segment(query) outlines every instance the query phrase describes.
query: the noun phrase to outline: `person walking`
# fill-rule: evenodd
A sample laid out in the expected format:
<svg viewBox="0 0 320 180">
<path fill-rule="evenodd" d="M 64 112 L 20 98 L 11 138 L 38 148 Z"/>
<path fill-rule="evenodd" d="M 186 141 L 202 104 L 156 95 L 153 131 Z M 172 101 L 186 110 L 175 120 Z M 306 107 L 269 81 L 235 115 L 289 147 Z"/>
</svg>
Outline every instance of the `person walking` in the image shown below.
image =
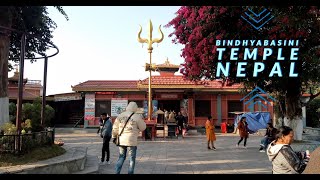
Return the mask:
<svg viewBox="0 0 320 180">
<path fill-rule="evenodd" d="M 240 120 L 237 127 L 238 127 L 240 138 L 240 139 L 236 145 L 238 148 L 240 144 L 244 139 L 244 146 L 242 147 L 246 148 L 247 139 L 249 136 L 249 132 L 248 125 L 246 121 L 246 117 L 244 115 Z"/>
<path fill-rule="evenodd" d="M 180 112 L 178 112 L 178 114 L 175 118 L 177 122 L 179 133 L 179 135 L 182 135 L 183 129 L 185 127 L 183 127 L 186 122 L 185 117 L 181 115 L 183 114 Z"/>
<path fill-rule="evenodd" d="M 305 151 L 296 152 L 293 150 L 291 146 L 290 146 L 293 141 L 294 134 L 293 129 L 287 126 L 283 126 L 278 129 L 276 136 L 276 139 L 272 142 L 270 144 L 267 149 L 267 154 L 269 159 L 272 163 L 272 173 L 275 174 L 301 174 L 305 169 L 309 160 L 309 158 L 308 153 L 304 152 Z"/>
<path fill-rule="evenodd" d="M 207 141 L 207 148 L 210 149 L 216 150 L 215 146 L 214 145 L 214 141 L 216 141 L 216 136 L 214 130 L 215 127 L 214 126 L 212 120 L 212 116 L 208 116 L 208 118 L 205 124 L 206 133 Z M 210 144 L 211 142 L 211 146 L 210 148 Z"/>
<path fill-rule="evenodd" d="M 113 126 L 112 133 L 113 142 L 117 141 L 116 140 L 116 138 L 120 133 L 119 140 L 119 157 L 116 164 L 115 169 L 116 174 L 120 174 L 123 164 L 126 158 L 127 152 L 128 150 L 129 158 L 129 163 L 128 174 L 134 174 L 135 163 L 137 150 L 139 131 L 143 132 L 146 128 L 146 124 L 144 120 L 140 114 L 135 113 L 138 109 L 136 102 L 130 102 L 126 108 L 126 111 L 122 112 L 116 119 Z"/>
<path fill-rule="evenodd" d="M 102 126 L 100 135 L 102 139 L 103 137 L 102 154 L 100 164 L 100 165 L 104 165 L 105 163 L 110 164 L 110 152 L 109 143 L 111 138 L 112 130 L 112 122 L 110 117 L 107 117 L 106 113 L 102 113 L 101 115 L 102 119 Z M 107 156 L 105 160 L 105 152 L 107 152 Z"/>
<path fill-rule="evenodd" d="M 167 124 L 169 120 L 169 113 L 165 108 L 164 111 L 164 116 L 165 124 Z"/>
</svg>

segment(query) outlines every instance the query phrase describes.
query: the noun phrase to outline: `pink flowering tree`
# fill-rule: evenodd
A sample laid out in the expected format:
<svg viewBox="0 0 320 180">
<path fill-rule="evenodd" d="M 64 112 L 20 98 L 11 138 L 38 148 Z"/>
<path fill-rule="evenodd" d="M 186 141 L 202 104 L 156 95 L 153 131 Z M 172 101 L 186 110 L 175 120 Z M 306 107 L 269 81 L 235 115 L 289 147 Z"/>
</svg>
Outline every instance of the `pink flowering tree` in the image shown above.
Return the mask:
<svg viewBox="0 0 320 180">
<path fill-rule="evenodd" d="M 320 81 L 320 65 L 319 61 L 320 53 L 320 34 L 319 30 L 320 26 L 319 20 L 320 14 L 318 7 L 276 7 L 267 7 L 270 11 L 274 18 L 261 28 L 257 30 L 240 17 L 248 7 L 195 6 L 188 7 L 184 6 L 176 12 L 176 17 L 167 24 L 167 27 L 173 26 L 174 32 L 168 36 L 174 36 L 173 42 L 182 44 L 184 45 L 181 56 L 185 59 L 181 72 L 186 78 L 197 81 L 203 78 L 212 80 L 215 79 L 224 79 L 228 84 L 237 83 L 242 83 L 248 90 L 257 86 L 283 100 L 284 107 L 282 112 L 285 119 L 284 123 L 292 127 L 296 130 L 299 129 L 298 134 L 303 134 L 299 124 L 295 122 L 301 122 L 292 120 L 302 120 L 301 104 L 300 99 L 302 92 L 314 84 Z M 217 78 L 218 50 L 217 52 L 216 40 L 279 40 L 277 39 L 287 40 L 292 39 L 299 40 L 299 52 L 294 71 L 298 73 L 298 77 L 289 77 L 290 66 L 291 60 L 277 61 L 277 48 L 283 48 L 282 53 L 283 57 L 290 57 L 291 47 L 278 46 L 272 47 L 274 52 L 267 60 L 262 60 L 263 50 L 269 47 L 258 47 L 258 56 L 257 60 L 243 60 L 244 46 L 239 46 L 238 60 L 230 60 L 230 47 L 226 47 L 221 63 L 230 62 L 230 68 L 228 76 L 221 75 Z M 280 63 L 283 76 L 279 77 L 275 76 L 269 77 L 269 75 L 276 61 Z M 254 62 L 264 62 L 265 68 L 257 77 L 253 77 Z M 246 62 L 245 71 L 246 77 L 236 77 L 237 71 L 237 66 L 241 62 Z M 261 7 L 250 7 L 258 12 L 261 11 Z M 301 136 L 297 136 L 297 140 L 301 140 Z"/>
</svg>

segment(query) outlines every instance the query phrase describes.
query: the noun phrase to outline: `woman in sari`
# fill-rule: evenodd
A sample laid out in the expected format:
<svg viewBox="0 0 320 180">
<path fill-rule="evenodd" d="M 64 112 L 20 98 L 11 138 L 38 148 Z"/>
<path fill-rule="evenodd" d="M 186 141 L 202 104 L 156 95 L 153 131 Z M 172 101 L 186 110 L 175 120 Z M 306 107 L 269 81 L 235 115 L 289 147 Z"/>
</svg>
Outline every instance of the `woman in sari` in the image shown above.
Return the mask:
<svg viewBox="0 0 320 180">
<path fill-rule="evenodd" d="M 212 116 L 208 116 L 208 118 L 205 125 L 206 130 L 207 144 L 208 142 L 207 147 L 209 149 L 217 150 L 216 149 L 214 145 L 214 141 L 216 141 L 216 137 L 215 135 L 214 128 L 215 128 L 212 121 Z M 210 144 L 211 142 L 211 146 L 210 148 Z"/>
</svg>

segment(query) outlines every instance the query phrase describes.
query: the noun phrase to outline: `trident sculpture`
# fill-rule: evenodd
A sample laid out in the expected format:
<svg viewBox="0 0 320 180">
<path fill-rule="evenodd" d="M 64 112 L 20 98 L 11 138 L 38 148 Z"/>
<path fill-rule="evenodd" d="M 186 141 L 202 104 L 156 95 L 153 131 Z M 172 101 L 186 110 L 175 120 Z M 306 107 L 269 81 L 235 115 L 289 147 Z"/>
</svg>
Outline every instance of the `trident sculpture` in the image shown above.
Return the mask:
<svg viewBox="0 0 320 180">
<path fill-rule="evenodd" d="M 152 45 L 154 43 L 161 43 L 164 37 L 163 33 L 161 30 L 161 25 L 160 25 L 158 30 L 161 36 L 158 38 L 152 39 L 152 34 L 153 28 L 151 20 L 150 19 L 149 24 L 148 38 L 141 38 L 141 36 L 142 28 L 140 24 L 140 29 L 138 35 L 138 41 L 141 43 L 147 43 L 148 45 L 148 52 L 150 56 L 150 64 L 146 63 L 146 67 L 145 70 L 148 71 L 149 69 L 149 76 L 148 95 L 148 120 L 150 121 L 152 118 L 152 99 L 151 82 L 151 71 L 155 71 L 156 68 L 153 64 L 152 66 L 151 56 L 153 48 Z"/>
</svg>

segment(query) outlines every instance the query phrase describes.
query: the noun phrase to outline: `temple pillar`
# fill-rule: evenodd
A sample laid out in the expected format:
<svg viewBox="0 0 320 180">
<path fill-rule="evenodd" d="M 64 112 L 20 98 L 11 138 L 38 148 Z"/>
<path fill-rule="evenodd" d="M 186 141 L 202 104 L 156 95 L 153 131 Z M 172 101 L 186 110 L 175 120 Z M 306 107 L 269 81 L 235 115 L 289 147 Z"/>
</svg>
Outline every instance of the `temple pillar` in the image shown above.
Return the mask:
<svg viewBox="0 0 320 180">
<path fill-rule="evenodd" d="M 217 97 L 217 107 L 216 105 L 217 109 L 217 124 L 220 125 L 222 121 L 222 111 L 221 107 L 222 105 L 221 98 L 221 94 L 218 94 Z"/>
<path fill-rule="evenodd" d="M 188 95 L 188 123 L 189 125 L 194 127 L 195 125 L 195 117 L 194 110 L 195 112 L 194 101 L 194 94 L 190 95 Z"/>
</svg>

